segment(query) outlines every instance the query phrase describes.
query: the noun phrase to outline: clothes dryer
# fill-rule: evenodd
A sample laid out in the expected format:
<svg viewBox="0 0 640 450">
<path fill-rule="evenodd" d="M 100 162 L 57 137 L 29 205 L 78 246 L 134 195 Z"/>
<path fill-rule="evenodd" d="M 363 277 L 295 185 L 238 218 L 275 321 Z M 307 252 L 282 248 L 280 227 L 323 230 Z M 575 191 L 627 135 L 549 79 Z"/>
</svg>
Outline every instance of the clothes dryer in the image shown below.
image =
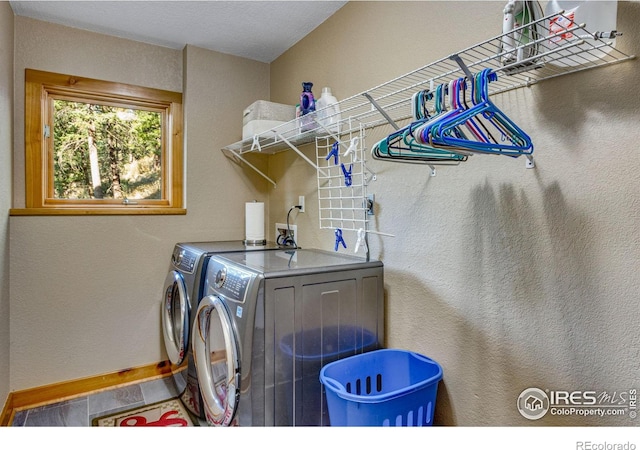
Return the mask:
<svg viewBox="0 0 640 450">
<path fill-rule="evenodd" d="M 204 282 L 203 276 L 206 272 L 207 261 L 211 255 L 239 251 L 251 252 L 279 249 L 277 245 L 270 243 L 263 245 L 245 245 L 244 241 L 213 241 L 211 242 L 199 242 L 179 243 L 175 245 L 172 254 L 168 273 L 165 279 L 162 297 L 162 323 L 164 346 L 170 362 L 176 367 L 186 363 L 186 378 L 180 373 L 176 378 L 176 385 L 181 392 L 181 398 L 186 407 L 195 415 L 200 418 L 204 418 L 202 410 L 202 402 L 198 387 L 190 342 L 190 332 L 197 303 L 202 297 Z"/>
<path fill-rule="evenodd" d="M 296 249 L 256 253 L 243 252 L 215 255 L 210 258 L 205 278 L 204 297 L 199 303 L 193 324 L 192 341 L 194 359 L 206 420 L 211 425 L 267 426 L 298 425 L 307 426 L 328 425 L 329 421 L 323 387 L 319 380 L 321 366 L 338 359 L 382 347 L 384 338 L 383 264 L 379 261 L 369 261 L 353 256 L 311 249 Z"/>
</svg>

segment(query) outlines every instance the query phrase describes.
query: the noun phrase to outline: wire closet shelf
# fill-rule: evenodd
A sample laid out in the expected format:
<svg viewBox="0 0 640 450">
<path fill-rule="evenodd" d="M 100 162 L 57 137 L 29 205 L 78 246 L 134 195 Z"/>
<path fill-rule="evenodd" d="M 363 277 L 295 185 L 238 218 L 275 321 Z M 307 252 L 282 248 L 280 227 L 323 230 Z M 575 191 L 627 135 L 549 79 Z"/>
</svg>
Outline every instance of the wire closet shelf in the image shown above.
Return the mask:
<svg viewBox="0 0 640 450">
<path fill-rule="evenodd" d="M 475 74 L 488 70 L 496 74 L 498 79 L 488 84 L 488 95 L 493 96 L 524 87 L 528 87 L 549 79 L 594 68 L 607 66 L 635 58 L 615 48 L 614 41 L 621 34 L 614 30 L 589 31 L 584 24 L 576 24 L 564 12 L 560 11 L 477 44 L 338 102 L 340 117 L 332 117 L 327 110 L 324 115 L 333 124 L 329 130 L 319 120 L 305 121 L 304 128 L 296 119 L 223 148 L 225 154 L 245 163 L 275 186 L 275 182 L 244 158 L 246 153 L 271 154 L 291 149 L 314 167 L 317 173 L 320 229 L 336 229 L 336 252 L 341 244 L 347 248 L 341 232 L 355 232 L 357 239 L 355 246 L 349 234 L 349 250 L 362 251 L 369 257 L 367 234 L 372 233 L 390 236 L 394 235 L 371 230 L 369 217 L 373 210 L 373 200 L 367 195 L 367 185 L 377 177 L 366 165 L 365 131 L 382 125 L 390 125 L 397 130 L 398 123 L 412 118 L 412 97 L 417 91 L 432 90 L 437 86 L 464 77 L 472 79 Z M 312 161 L 297 146 L 316 143 L 316 161 Z M 351 161 L 346 157 L 345 149 L 350 146 L 354 147 Z M 505 45 L 509 38 L 518 42 L 516 47 Z M 527 167 L 534 167 L 532 157 L 527 154 Z M 340 158 L 332 161 L 330 155 L 337 152 Z M 424 107 L 433 110 L 433 99 Z M 432 176 L 436 172 L 432 165 Z"/>
<path fill-rule="evenodd" d="M 615 48 L 613 40 L 620 34 L 613 30 L 589 32 L 586 24 L 577 24 L 563 15 L 564 11 L 543 17 L 525 26 L 515 28 L 512 32 L 499 35 L 436 61 L 360 93 L 339 101 L 341 133 L 349 133 L 352 123 L 364 124 L 367 129 L 386 124 L 393 124 L 411 118 L 411 97 L 416 91 L 431 88 L 435 85 L 490 69 L 498 75 L 498 80 L 489 84 L 489 94 L 493 96 L 516 89 L 533 85 L 549 79 L 589 69 L 611 65 L 635 58 Z M 294 149 L 317 169 L 314 163 L 297 150 L 296 146 L 314 142 L 316 137 L 330 135 L 329 131 L 318 123 L 301 131 L 296 119 L 248 139 L 227 146 L 221 149 L 248 163 L 241 155 L 252 152 L 270 154 L 289 149 Z M 517 48 L 523 54 L 533 54 L 533 56 L 505 64 L 511 51 L 503 49 L 503 39 L 511 34 L 524 33 L 535 26 L 540 32 L 532 34 L 528 42 Z M 529 51 L 535 47 L 536 52 Z M 569 22 L 567 26 L 560 25 Z"/>
</svg>

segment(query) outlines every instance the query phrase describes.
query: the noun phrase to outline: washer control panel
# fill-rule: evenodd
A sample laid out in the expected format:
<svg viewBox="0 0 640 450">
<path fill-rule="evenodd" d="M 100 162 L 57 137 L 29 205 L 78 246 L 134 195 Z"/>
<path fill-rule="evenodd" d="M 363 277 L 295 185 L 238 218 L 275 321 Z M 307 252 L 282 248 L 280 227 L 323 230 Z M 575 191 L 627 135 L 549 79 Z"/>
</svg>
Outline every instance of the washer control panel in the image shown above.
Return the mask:
<svg viewBox="0 0 640 450">
<path fill-rule="evenodd" d="M 238 302 L 244 302 L 248 286 L 254 275 L 249 272 L 244 271 L 232 266 L 227 266 L 211 261 L 208 273 L 209 277 L 207 281 L 211 284 L 215 291 L 223 295 L 229 299 Z"/>
<path fill-rule="evenodd" d="M 183 272 L 189 273 L 193 273 L 195 266 L 197 255 L 194 253 L 182 248 L 176 247 L 172 255 L 172 263 L 175 267 Z"/>
</svg>

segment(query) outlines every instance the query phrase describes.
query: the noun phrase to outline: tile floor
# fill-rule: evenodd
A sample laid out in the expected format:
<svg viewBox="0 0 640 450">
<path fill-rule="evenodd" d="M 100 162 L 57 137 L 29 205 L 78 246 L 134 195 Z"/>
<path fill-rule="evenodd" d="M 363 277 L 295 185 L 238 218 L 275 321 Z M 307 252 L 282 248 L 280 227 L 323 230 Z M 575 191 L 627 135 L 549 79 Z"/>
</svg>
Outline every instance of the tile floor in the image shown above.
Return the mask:
<svg viewBox="0 0 640 450">
<path fill-rule="evenodd" d="M 127 410 L 179 396 L 184 386 L 184 379 L 179 373 L 178 375 L 113 389 L 89 394 L 85 396 L 16 412 L 11 426 L 15 427 L 28 426 L 60 427 L 90 427 L 94 418 Z"/>
</svg>

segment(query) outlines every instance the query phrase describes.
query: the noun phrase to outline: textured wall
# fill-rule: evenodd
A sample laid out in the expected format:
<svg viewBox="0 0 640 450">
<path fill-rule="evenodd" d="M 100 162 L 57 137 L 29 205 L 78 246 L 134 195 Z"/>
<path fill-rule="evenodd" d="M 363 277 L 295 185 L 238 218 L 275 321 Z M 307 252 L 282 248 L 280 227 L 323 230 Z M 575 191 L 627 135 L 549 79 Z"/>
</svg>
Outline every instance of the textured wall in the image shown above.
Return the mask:
<svg viewBox="0 0 640 450">
<path fill-rule="evenodd" d="M 435 358 L 444 368 L 444 381 L 440 386 L 435 423 L 450 425 L 639 425 L 628 417 L 547 416 L 533 423 L 525 419 L 516 411 L 516 399 L 525 388 L 620 391 L 638 387 L 640 346 L 638 297 L 640 262 L 640 200 L 637 120 L 640 112 L 640 94 L 636 89 L 640 64 L 637 60 L 567 76 L 500 96 L 494 101 L 534 139 L 536 169 L 527 170 L 523 159 L 477 155 L 458 167 L 439 168 L 436 177 L 429 177 L 428 167 L 369 161 L 378 178 L 368 190 L 376 195 L 377 209 L 373 229 L 396 234 L 395 238 L 371 236 L 372 256 L 385 262 L 387 346 L 414 350 Z M 302 81 L 313 81 L 317 95 L 323 86 L 330 86 L 339 99 L 359 92 L 500 33 L 503 2 L 351 2 L 271 65 L 272 101 L 296 104 Z M 288 152 L 271 159 L 270 172 L 279 183 L 271 198 L 271 219 L 276 219 L 299 191 L 313 192 L 316 183 L 314 170 Z M 640 50 L 640 2 L 619 2 L 618 29 L 625 33 L 618 46 L 632 55 Z M 334 249 L 331 230 L 318 231 L 316 197 L 307 197 L 307 212 L 297 219 L 302 245 Z M 376 129 L 367 136 L 368 148 L 392 129 Z"/>
<path fill-rule="evenodd" d="M 638 83 L 638 60 L 615 66 L 571 75 L 502 96 L 495 101 L 534 138 L 536 170 L 525 170 L 523 160 L 476 156 L 460 167 L 442 168 L 432 179 L 425 168 L 371 161 L 379 179 L 370 187 L 377 197 L 376 229 L 397 234 L 397 238 L 371 237 L 372 256 L 385 262 L 388 346 L 416 350 L 442 363 L 445 374 L 439 393 L 436 423 L 466 425 L 638 425 L 625 418 L 548 417 L 533 423 L 520 417 L 514 405 L 523 388 L 622 390 L 637 387 L 640 355 L 637 296 L 640 264 L 637 126 L 639 95 L 632 87 Z M 11 217 L 11 389 L 22 389 L 164 360 L 159 327 L 159 294 L 174 241 L 242 238 L 243 201 L 268 195 L 270 223 L 286 219 L 286 210 L 298 195 L 307 195 L 307 213 L 297 217 L 302 245 L 333 249 L 331 231 L 318 229 L 314 171 L 288 151 L 269 159 L 269 172 L 279 183 L 274 190 L 248 170 L 220 156 L 218 148 L 239 139 L 241 110 L 261 97 L 295 105 L 302 81 L 313 80 L 318 90 L 326 84 L 341 99 L 499 33 L 503 2 L 352 2 L 270 66 L 255 63 L 190 47 L 182 54 L 141 44 L 135 63 L 120 64 L 134 43 L 16 17 L 16 115 L 14 166 L 16 207 L 22 200 L 21 74 L 26 66 L 118 80 L 123 77 L 185 90 L 188 216 L 178 217 Z M 620 1 L 618 26 L 625 34 L 619 45 L 629 53 L 639 53 L 640 3 Z M 156 67 L 159 54 L 175 69 L 166 75 Z M 379 128 L 366 138 L 370 146 L 385 132 Z"/>
<path fill-rule="evenodd" d="M 8 211 L 11 206 L 11 174 L 13 123 L 13 30 L 14 16 L 8 2 L 0 2 L 0 209 L 2 213 L 0 220 L 0 409 L 9 391 L 10 336 L 9 319 L 10 299 L 9 292 L 9 226 Z"/>
<path fill-rule="evenodd" d="M 167 359 L 161 337 L 160 310 L 161 291 L 174 243 L 183 241 L 243 239 L 244 202 L 260 196 L 257 186 L 264 189 L 264 184 L 252 175 L 242 178 L 243 169 L 221 155 L 220 147 L 240 139 L 242 110 L 256 98 L 269 98 L 268 65 L 190 47 L 183 52 L 106 36 L 25 18 L 16 17 L 16 110 L 14 168 L 17 207 L 23 199 L 23 74 L 26 67 L 138 84 L 183 92 L 185 105 L 186 191 L 187 216 L 10 217 L 11 254 L 10 277 L 11 301 L 11 390 L 18 390 L 155 363 Z"/>
</svg>

